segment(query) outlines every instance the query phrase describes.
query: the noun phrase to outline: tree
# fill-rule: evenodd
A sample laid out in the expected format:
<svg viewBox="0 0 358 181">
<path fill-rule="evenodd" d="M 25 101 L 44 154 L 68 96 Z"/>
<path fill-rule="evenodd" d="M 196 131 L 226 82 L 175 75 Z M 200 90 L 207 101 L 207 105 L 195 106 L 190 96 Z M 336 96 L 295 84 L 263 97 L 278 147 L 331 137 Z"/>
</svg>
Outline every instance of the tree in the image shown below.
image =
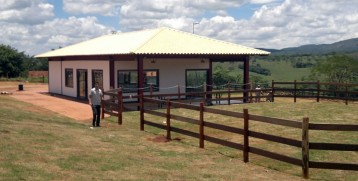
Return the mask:
<svg viewBox="0 0 358 181">
<path fill-rule="evenodd" d="M 229 83 L 227 82 L 235 83 L 239 83 L 241 81 L 242 77 L 243 76 L 238 75 L 234 76 L 229 74 L 230 71 L 226 68 L 220 65 L 216 65 L 218 66 L 214 66 L 213 75 L 213 80 L 214 84 L 219 85 L 223 85 Z"/>
<path fill-rule="evenodd" d="M 213 80 L 214 84 L 219 85 L 226 84 L 229 80 L 228 72 L 230 72 L 221 65 L 217 65 L 219 66 L 215 66 L 213 72 Z"/>
<path fill-rule="evenodd" d="M 258 86 L 256 85 L 261 85 L 261 87 L 267 87 L 269 86 L 269 82 L 266 80 L 261 76 L 251 75 L 250 78 L 251 82 L 252 82 L 254 87 Z"/>
<path fill-rule="evenodd" d="M 26 55 L 22 52 L 19 52 L 15 49 L 7 45 L 0 45 L 0 76 L 4 76 L 8 78 L 21 76 L 25 78 L 28 73 L 28 71 L 40 71 L 40 70 L 44 71 L 48 70 L 48 63 L 47 59 L 43 58 L 41 59 L 37 59 L 28 55 Z"/>
<path fill-rule="evenodd" d="M 312 68 L 311 73 L 311 79 L 313 78 L 320 79 L 320 78 L 328 82 L 335 82 L 340 83 L 357 82 L 358 80 L 358 71 L 357 73 L 358 67 L 358 60 L 346 55 L 340 54 L 342 55 L 336 54 L 335 54 L 325 59 L 318 60 L 316 65 Z"/>
<path fill-rule="evenodd" d="M 23 60 L 25 56 L 23 52 L 19 52 L 15 49 L 7 45 L 0 45 L 0 74 L 1 76 L 5 76 L 8 77 L 6 78 L 19 76 L 23 69 L 22 66 Z"/>
<path fill-rule="evenodd" d="M 38 58 L 30 57 L 26 56 L 23 61 L 23 75 L 27 75 L 28 73 L 28 71 L 47 71 L 48 69 L 48 62 L 46 58 Z"/>
</svg>

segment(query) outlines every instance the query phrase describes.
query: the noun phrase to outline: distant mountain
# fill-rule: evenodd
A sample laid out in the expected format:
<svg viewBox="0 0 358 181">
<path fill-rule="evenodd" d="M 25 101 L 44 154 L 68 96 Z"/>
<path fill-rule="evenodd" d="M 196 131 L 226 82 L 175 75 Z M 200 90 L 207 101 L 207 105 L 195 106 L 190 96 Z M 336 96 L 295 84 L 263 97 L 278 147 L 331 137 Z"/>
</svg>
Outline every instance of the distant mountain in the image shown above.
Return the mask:
<svg viewBox="0 0 358 181">
<path fill-rule="evenodd" d="M 326 54 L 335 52 L 338 53 L 347 53 L 358 52 L 358 38 L 355 38 L 351 39 L 345 40 L 330 44 L 326 44 L 312 45 L 314 44 L 305 45 L 297 47 L 293 47 L 281 49 L 282 50 L 273 49 L 257 48 L 259 49 L 271 52 L 273 54 L 281 55 L 306 54 Z"/>
</svg>

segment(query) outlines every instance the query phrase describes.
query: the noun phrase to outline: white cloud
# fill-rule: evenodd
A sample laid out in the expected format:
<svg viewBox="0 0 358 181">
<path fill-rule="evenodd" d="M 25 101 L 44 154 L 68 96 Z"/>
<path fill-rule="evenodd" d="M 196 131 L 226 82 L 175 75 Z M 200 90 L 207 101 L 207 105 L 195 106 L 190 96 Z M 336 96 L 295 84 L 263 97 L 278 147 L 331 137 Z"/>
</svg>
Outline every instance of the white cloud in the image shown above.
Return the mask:
<svg viewBox="0 0 358 181">
<path fill-rule="evenodd" d="M 55 19 L 51 21 L 46 21 L 45 23 L 33 26 L 29 25 L 10 23 L 0 23 L 1 26 L 7 27 L 4 31 L 0 31 L 0 36 L 4 37 L 0 43 L 10 45 L 14 47 L 20 51 L 24 51 L 32 55 L 48 51 L 54 49 L 83 41 L 99 36 L 110 33 L 112 28 L 99 24 L 96 17 L 88 17 L 82 18 L 70 17 L 67 19 Z"/>
<path fill-rule="evenodd" d="M 201 10 L 199 11 L 212 10 L 222 10 L 229 7 L 237 7 L 248 0 L 128 0 L 67 0 L 63 0 L 64 8 L 65 11 L 72 14 L 89 14 L 110 15 L 114 15 L 120 11 L 116 12 L 120 8 L 125 8 L 129 6 L 133 6 L 137 7 L 142 10 L 154 12 L 162 11 L 163 12 L 168 12 L 176 6 L 183 7 L 182 9 Z"/>
<path fill-rule="evenodd" d="M 110 16 L 119 15 L 119 22 L 122 28 L 127 31 L 140 29 L 151 28 L 161 26 L 169 26 L 175 28 L 190 30 L 193 22 L 208 11 L 223 15 L 226 14 L 226 8 L 238 7 L 248 0 L 130 0 L 132 1 L 118 0 L 113 1 L 107 0 L 64 0 L 63 2 L 65 11 L 74 14 L 95 14 L 105 16 Z"/>
<path fill-rule="evenodd" d="M 255 4 L 266 4 L 276 2 L 281 0 L 250 0 L 250 3 Z"/>
<path fill-rule="evenodd" d="M 38 24 L 43 22 L 53 17 L 54 16 L 53 9 L 54 9 L 53 5 L 47 3 L 42 0 L 23 1 L 7 0 L 0 0 L 0 4 L 2 5 L 0 8 L 0 21 L 11 22 L 11 23 L 34 24 Z"/>
<path fill-rule="evenodd" d="M 0 10 L 15 9 L 21 9 L 31 6 L 31 1 L 23 1 L 7 0 L 0 0 L 1 7 L 0 5 Z"/>
<path fill-rule="evenodd" d="M 249 20 L 238 20 L 232 17 L 224 16 L 219 16 L 208 19 L 202 19 L 199 26 L 196 27 L 196 32 L 202 35 L 254 47 L 282 48 L 307 44 L 311 44 L 332 43 L 341 40 L 358 37 L 358 11 L 354 8 L 358 6 L 358 2 L 346 1 L 329 1 L 325 2 L 312 0 L 308 1 L 299 0 L 300 1 L 287 0 L 280 4 L 273 6 L 262 5 Z"/>
<path fill-rule="evenodd" d="M 0 0 L 0 38 L 0 43 L 10 45 L 21 51 L 25 51 L 32 55 L 92 38 L 110 32 L 113 28 L 101 24 L 95 15 L 117 17 L 122 31 L 126 31 L 167 26 L 186 31 L 192 32 L 192 22 L 200 22 L 195 27 L 195 33 L 206 36 L 253 47 L 280 48 L 315 43 L 330 43 L 350 38 L 358 37 L 358 2 L 345 0 L 334 1 L 328 0 L 206 0 L 63 0 L 63 8 L 71 17 L 65 19 L 61 18 L 54 18 L 54 7 L 45 0 L 18 1 L 14 0 Z M 234 17 L 233 8 L 241 6 L 246 3 L 251 3 L 254 13 L 249 19 L 238 19 Z M 227 8 L 231 9 L 229 14 Z"/>
<path fill-rule="evenodd" d="M 64 7 L 63 8 L 65 11 L 71 14 L 97 14 L 107 16 L 112 16 L 117 15 L 119 10 L 118 10 L 120 6 L 126 0 L 63 0 Z"/>
<path fill-rule="evenodd" d="M 191 31 L 193 22 L 197 22 L 200 18 L 206 12 L 212 12 L 223 15 L 227 14 L 226 11 L 227 8 L 238 7 L 244 3 L 244 0 L 195 0 L 197 1 L 189 0 L 174 0 L 170 1 L 164 0 L 140 0 L 136 1 L 128 1 L 121 6 L 120 13 L 120 25 L 126 30 L 152 28 L 160 26 L 167 26 L 180 29 L 187 31 Z"/>
</svg>

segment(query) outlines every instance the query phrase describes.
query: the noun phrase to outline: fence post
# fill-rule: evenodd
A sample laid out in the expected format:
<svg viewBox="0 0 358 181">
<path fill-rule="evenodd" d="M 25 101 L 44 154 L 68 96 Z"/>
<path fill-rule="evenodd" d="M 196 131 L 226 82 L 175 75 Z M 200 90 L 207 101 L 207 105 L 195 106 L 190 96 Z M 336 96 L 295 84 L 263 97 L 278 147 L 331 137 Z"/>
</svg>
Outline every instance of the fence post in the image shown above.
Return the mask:
<svg viewBox="0 0 358 181">
<path fill-rule="evenodd" d="M 249 118 L 248 109 L 245 109 L 243 110 L 244 114 L 244 140 L 243 157 L 244 161 L 246 164 L 249 160 Z"/>
<path fill-rule="evenodd" d="M 103 97 L 101 100 L 101 119 L 104 119 L 105 107 L 104 109 L 105 103 Z"/>
<path fill-rule="evenodd" d="M 45 76 L 43 75 L 42 77 L 43 81 L 41 82 L 45 83 Z"/>
<path fill-rule="evenodd" d="M 123 96 L 122 92 L 123 93 L 121 89 L 118 91 L 118 96 L 117 94 L 118 100 L 118 124 L 120 125 L 122 124 L 122 120 L 123 104 Z"/>
<path fill-rule="evenodd" d="M 220 106 L 221 102 L 222 93 L 219 93 L 219 104 Z"/>
<path fill-rule="evenodd" d="M 274 92 L 275 94 L 274 87 L 274 80 L 272 80 L 272 102 L 274 102 Z"/>
<path fill-rule="evenodd" d="M 250 89 L 249 87 L 250 95 L 250 101 L 248 102 L 253 103 L 252 97 L 252 93 L 253 85 L 252 81 L 250 81 Z"/>
<path fill-rule="evenodd" d="M 167 139 L 169 140 L 171 139 L 171 135 L 170 130 L 171 130 L 170 125 L 170 117 L 171 119 L 170 112 L 170 101 L 169 97 L 166 101 L 166 110 L 167 108 L 166 112 L 166 116 L 167 130 Z"/>
<path fill-rule="evenodd" d="M 143 95 L 141 95 L 140 98 L 140 130 L 143 131 L 144 131 L 144 104 Z"/>
<path fill-rule="evenodd" d="M 228 86 L 228 105 L 230 105 L 230 99 L 231 95 L 230 90 L 231 83 L 229 81 Z"/>
<path fill-rule="evenodd" d="M 296 94 L 297 84 L 296 80 L 294 80 L 294 101 L 296 104 Z"/>
<path fill-rule="evenodd" d="M 207 93 L 206 95 L 207 89 L 207 85 L 205 81 L 203 85 L 204 94 L 203 99 L 204 103 L 206 103 L 206 97 Z"/>
<path fill-rule="evenodd" d="M 320 100 L 320 82 L 321 81 L 317 80 L 317 102 L 321 101 Z"/>
<path fill-rule="evenodd" d="M 204 104 L 202 101 L 200 104 L 200 137 L 199 146 L 200 148 L 204 148 Z"/>
<path fill-rule="evenodd" d="M 180 85 L 179 82 L 178 85 L 178 100 L 181 100 Z"/>
<path fill-rule="evenodd" d="M 345 104 L 348 105 L 348 86 L 346 82 L 345 89 Z"/>
<path fill-rule="evenodd" d="M 302 169 L 303 177 L 306 179 L 310 178 L 309 177 L 309 132 L 308 134 L 309 128 L 309 119 L 310 118 L 306 117 L 304 119 L 303 117 L 302 130 Z"/>
</svg>

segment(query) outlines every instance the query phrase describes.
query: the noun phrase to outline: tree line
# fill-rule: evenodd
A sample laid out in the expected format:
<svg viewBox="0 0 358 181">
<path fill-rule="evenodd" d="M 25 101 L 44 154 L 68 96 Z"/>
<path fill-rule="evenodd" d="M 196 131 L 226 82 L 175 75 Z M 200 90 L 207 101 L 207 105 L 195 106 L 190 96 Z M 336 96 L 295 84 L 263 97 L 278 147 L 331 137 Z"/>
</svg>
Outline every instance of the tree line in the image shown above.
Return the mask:
<svg viewBox="0 0 358 181">
<path fill-rule="evenodd" d="M 14 48 L 8 45 L 4 45 L 2 43 L 0 46 L 0 77 L 6 77 L 7 79 L 17 77 L 27 77 L 28 73 L 28 71 L 47 71 L 48 69 L 48 63 L 47 59 L 43 58 L 38 59 L 28 55 L 23 52 L 20 52 Z"/>
</svg>

